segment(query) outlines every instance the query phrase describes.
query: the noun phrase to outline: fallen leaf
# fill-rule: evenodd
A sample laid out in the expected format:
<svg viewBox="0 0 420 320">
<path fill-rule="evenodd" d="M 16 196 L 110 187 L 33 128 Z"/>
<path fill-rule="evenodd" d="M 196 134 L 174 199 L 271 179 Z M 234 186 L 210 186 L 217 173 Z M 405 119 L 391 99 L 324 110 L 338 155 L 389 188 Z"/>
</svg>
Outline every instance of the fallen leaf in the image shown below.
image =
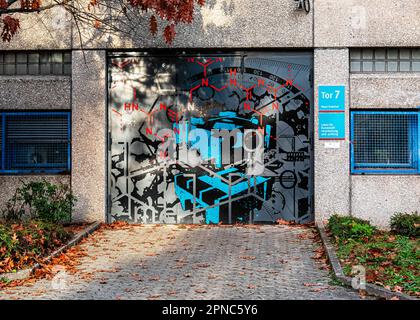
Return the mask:
<svg viewBox="0 0 420 320">
<path fill-rule="evenodd" d="M 246 260 L 253 260 L 257 258 L 254 256 L 242 256 L 239 258 Z"/>
<path fill-rule="evenodd" d="M 296 225 L 296 222 L 292 221 L 288 221 L 283 219 L 277 219 L 276 222 L 277 224 L 282 225 Z"/>
<path fill-rule="evenodd" d="M 315 286 L 318 284 L 308 283 L 304 283 L 302 284 L 306 287 L 310 287 Z"/>
<path fill-rule="evenodd" d="M 402 293 L 403 289 L 401 286 L 394 286 L 393 289 L 393 291 L 397 292 Z"/>
<path fill-rule="evenodd" d="M 209 264 L 205 263 L 200 263 L 196 264 L 197 267 L 202 268 L 206 268 L 210 266 Z"/>
<path fill-rule="evenodd" d="M 208 290 L 200 289 L 196 289 L 195 292 L 198 293 L 203 294 L 201 293 L 206 293 L 207 291 Z"/>
<path fill-rule="evenodd" d="M 160 254 L 156 253 L 147 253 L 144 255 L 149 256 L 156 256 Z"/>
</svg>

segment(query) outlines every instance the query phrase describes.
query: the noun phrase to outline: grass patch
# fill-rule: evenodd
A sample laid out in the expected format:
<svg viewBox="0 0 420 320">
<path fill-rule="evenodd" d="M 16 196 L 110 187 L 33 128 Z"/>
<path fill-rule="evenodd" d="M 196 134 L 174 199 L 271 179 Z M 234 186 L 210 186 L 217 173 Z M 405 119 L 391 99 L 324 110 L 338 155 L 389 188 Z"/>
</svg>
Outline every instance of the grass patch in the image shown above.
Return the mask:
<svg viewBox="0 0 420 320">
<path fill-rule="evenodd" d="M 366 271 L 366 281 L 370 283 L 381 285 L 388 289 L 416 296 L 420 296 L 420 272 L 419 268 L 420 264 L 420 242 L 418 237 L 411 237 L 403 235 L 398 235 L 388 232 L 381 231 L 373 229 L 372 233 L 368 223 L 359 220 L 352 222 L 350 217 L 346 217 L 344 221 L 344 226 L 340 226 L 340 221 L 335 217 L 333 220 L 333 229 L 329 226 L 329 233 L 334 239 L 336 245 L 337 255 L 341 262 L 344 274 L 351 277 L 352 267 L 359 265 L 364 267 Z M 356 228 L 356 233 L 351 231 L 351 226 L 362 225 Z"/>
<path fill-rule="evenodd" d="M 62 225 L 49 222 L 33 220 L 17 223 L 4 223 L 0 224 L 0 272 L 12 272 L 31 265 L 35 263 L 50 253 L 55 249 L 61 246 L 71 238 L 72 234 L 64 229 Z"/>
</svg>

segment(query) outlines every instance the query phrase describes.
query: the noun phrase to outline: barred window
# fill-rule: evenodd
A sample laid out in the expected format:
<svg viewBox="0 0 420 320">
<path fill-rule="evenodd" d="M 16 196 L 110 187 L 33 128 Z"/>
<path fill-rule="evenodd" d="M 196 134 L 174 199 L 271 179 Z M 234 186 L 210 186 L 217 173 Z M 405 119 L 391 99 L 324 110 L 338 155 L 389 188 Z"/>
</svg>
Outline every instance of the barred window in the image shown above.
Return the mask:
<svg viewBox="0 0 420 320">
<path fill-rule="evenodd" d="M 352 173 L 420 173 L 419 168 L 419 112 L 415 111 L 351 111 L 351 167 Z"/>
<path fill-rule="evenodd" d="M 0 54 L 0 75 L 71 75 L 71 51 L 37 51 L 33 52 L 31 51 L 26 52 L 2 51 Z"/>
<path fill-rule="evenodd" d="M 373 49 L 369 48 L 365 48 L 361 49 L 350 49 L 350 71 L 353 73 L 386 72 L 420 72 L 420 48 L 412 49 L 414 48 L 377 48 Z"/>
<path fill-rule="evenodd" d="M 23 112 L 21 113 L 5 112 L 0 114 L 0 118 L 1 122 L 0 131 L 1 152 L 0 173 L 6 174 L 23 173 L 62 173 L 70 171 L 70 112 Z"/>
</svg>

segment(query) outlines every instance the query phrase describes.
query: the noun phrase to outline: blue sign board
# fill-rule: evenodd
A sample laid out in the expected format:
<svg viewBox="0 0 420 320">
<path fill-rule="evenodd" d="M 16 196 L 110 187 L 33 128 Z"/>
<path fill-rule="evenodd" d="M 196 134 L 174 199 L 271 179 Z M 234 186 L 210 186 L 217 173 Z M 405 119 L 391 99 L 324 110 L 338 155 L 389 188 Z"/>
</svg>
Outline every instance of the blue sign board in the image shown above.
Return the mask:
<svg viewBox="0 0 420 320">
<path fill-rule="evenodd" d="M 318 86 L 318 99 L 319 111 L 345 111 L 345 86 Z"/>
<path fill-rule="evenodd" d="M 345 139 L 345 112 L 333 113 L 327 112 L 321 113 L 320 111 L 319 116 L 319 128 L 318 126 L 319 134 L 319 139 Z"/>
</svg>

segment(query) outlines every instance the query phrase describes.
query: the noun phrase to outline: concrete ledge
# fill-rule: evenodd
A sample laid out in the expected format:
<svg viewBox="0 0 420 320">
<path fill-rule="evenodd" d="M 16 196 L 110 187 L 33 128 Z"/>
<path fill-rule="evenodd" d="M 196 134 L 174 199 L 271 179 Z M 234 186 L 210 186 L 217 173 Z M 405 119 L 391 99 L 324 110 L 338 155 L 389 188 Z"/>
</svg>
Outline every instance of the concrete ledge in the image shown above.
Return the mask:
<svg viewBox="0 0 420 320">
<path fill-rule="evenodd" d="M 80 241 L 88 236 L 98 229 L 101 224 L 100 222 L 94 222 L 87 227 L 83 230 L 79 232 L 66 244 L 54 251 L 50 255 L 43 259 L 43 263 L 49 262 L 55 257 L 62 253 L 64 251 L 80 243 Z M 36 263 L 32 267 L 14 272 L 4 273 L 0 273 L 0 278 L 4 278 L 9 281 L 22 280 L 28 278 L 32 275 L 35 270 L 40 268 L 42 264 Z"/>
<path fill-rule="evenodd" d="M 343 271 L 338 258 L 334 247 L 326 233 L 324 224 L 321 222 L 317 222 L 316 225 L 328 257 L 329 262 L 337 279 L 346 285 L 352 287 L 352 278 L 345 275 Z M 366 283 L 366 287 L 365 290 L 368 294 L 387 299 L 392 299 L 390 298 L 396 297 L 402 300 L 418 300 L 417 298 L 401 293 L 391 291 L 377 285 Z M 357 291 L 359 290 L 353 289 Z"/>
</svg>

